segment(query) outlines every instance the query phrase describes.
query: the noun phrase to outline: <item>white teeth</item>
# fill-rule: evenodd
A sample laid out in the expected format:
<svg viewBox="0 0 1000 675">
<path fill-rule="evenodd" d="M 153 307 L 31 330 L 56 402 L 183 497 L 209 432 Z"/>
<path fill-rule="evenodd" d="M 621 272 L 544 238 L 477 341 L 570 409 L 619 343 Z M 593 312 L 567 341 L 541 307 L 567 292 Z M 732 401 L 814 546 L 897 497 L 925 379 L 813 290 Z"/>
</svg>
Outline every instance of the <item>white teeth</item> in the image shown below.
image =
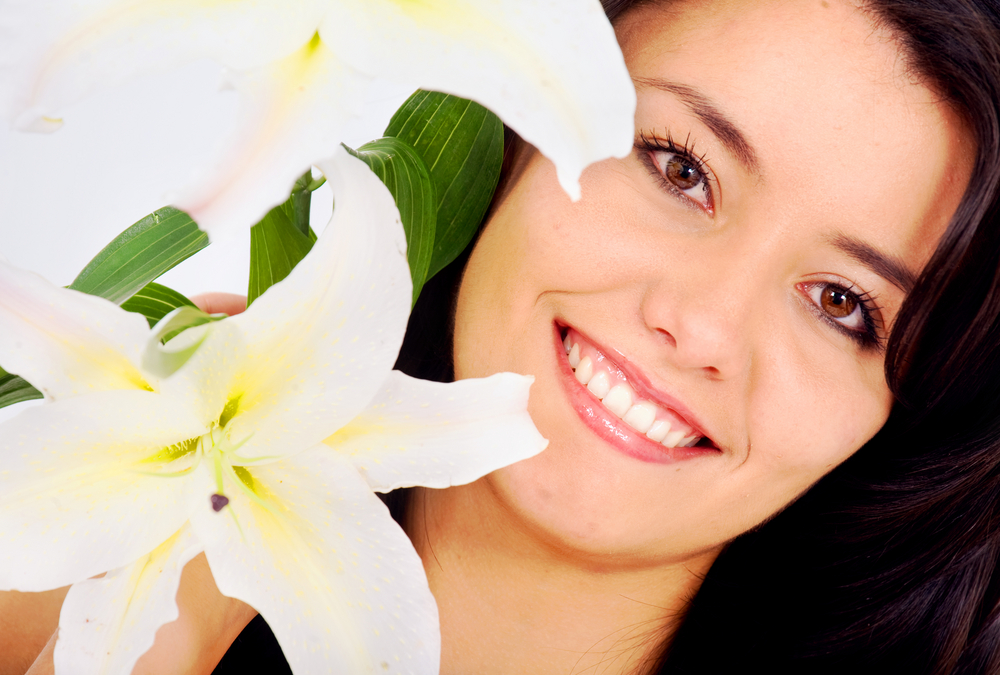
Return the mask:
<svg viewBox="0 0 1000 675">
<path fill-rule="evenodd" d="M 640 433 L 644 433 L 650 440 L 660 443 L 667 448 L 692 447 L 703 438 L 697 434 L 685 436 L 685 429 L 671 431 L 671 422 L 655 418 L 659 410 L 652 402 L 643 401 L 633 404 L 634 393 L 628 384 L 622 383 L 611 386 L 611 378 L 603 368 L 595 372 L 593 360 L 588 356 L 581 357 L 580 344 L 571 342 L 568 336 L 563 343 L 568 352 L 568 361 L 573 368 L 576 379 L 598 398 L 608 410 Z"/>
<path fill-rule="evenodd" d="M 580 383 L 585 385 L 589 382 L 593 375 L 593 363 L 589 356 L 585 356 L 580 361 L 576 367 L 575 374 L 576 378 Z"/>
<path fill-rule="evenodd" d="M 611 387 L 609 377 L 606 371 L 600 370 L 592 376 L 587 385 L 588 390 L 598 398 L 602 399 L 607 396 Z"/>
<path fill-rule="evenodd" d="M 685 435 L 683 430 L 669 432 L 661 443 L 668 448 L 675 448 Z"/>
<path fill-rule="evenodd" d="M 646 436 L 652 440 L 661 443 L 670 431 L 671 425 L 668 421 L 662 420 L 656 420 L 646 432 Z"/>
<path fill-rule="evenodd" d="M 657 410 L 654 405 L 648 402 L 641 402 L 632 406 L 623 417 L 624 421 L 641 433 L 647 433 L 654 423 Z"/>
<path fill-rule="evenodd" d="M 573 344 L 571 339 L 569 335 L 567 334 L 565 338 L 563 343 L 567 353 L 569 352 Z"/>
<path fill-rule="evenodd" d="M 632 402 L 633 398 L 631 388 L 623 384 L 618 384 L 611 388 L 611 389 L 603 399 L 604 406 L 619 417 L 623 417 L 627 423 L 628 420 L 626 414 L 632 406 Z"/>
<path fill-rule="evenodd" d="M 575 368 L 579 365 L 581 360 L 580 355 L 580 349 L 578 344 L 573 344 L 573 345 L 569 352 L 568 359 L 571 367 Z"/>
</svg>

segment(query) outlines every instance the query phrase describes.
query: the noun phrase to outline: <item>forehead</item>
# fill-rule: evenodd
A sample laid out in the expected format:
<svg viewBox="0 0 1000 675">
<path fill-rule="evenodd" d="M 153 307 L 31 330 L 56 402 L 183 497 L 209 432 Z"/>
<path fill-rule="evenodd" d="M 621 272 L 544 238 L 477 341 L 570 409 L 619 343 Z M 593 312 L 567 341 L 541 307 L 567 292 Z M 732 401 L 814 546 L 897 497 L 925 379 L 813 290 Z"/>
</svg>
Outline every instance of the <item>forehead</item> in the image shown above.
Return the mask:
<svg viewBox="0 0 1000 675">
<path fill-rule="evenodd" d="M 738 127 L 755 151 L 760 169 L 755 191 L 770 198 L 765 203 L 770 210 L 795 209 L 797 218 L 807 217 L 836 229 L 863 228 L 869 240 L 910 258 L 926 260 L 958 203 L 971 169 L 974 148 L 958 115 L 912 73 L 892 34 L 876 26 L 871 17 L 851 3 L 834 0 L 760 0 L 755 2 L 682 0 L 643 5 L 625 15 L 618 25 L 622 48 L 634 78 L 663 80 L 694 88 L 708 98 Z M 673 94 L 641 83 L 637 126 L 662 131 L 686 111 Z M 728 186 L 720 185 L 724 201 Z"/>
</svg>

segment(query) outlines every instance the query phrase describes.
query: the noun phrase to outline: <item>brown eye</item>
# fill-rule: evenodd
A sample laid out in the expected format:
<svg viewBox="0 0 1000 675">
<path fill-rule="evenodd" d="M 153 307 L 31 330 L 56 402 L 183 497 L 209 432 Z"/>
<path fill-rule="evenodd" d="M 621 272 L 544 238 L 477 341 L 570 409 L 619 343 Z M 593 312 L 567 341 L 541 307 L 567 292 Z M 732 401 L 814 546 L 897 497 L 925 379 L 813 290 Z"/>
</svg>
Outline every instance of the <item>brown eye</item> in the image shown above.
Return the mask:
<svg viewBox="0 0 1000 675">
<path fill-rule="evenodd" d="M 682 190 L 688 190 L 694 188 L 704 181 L 704 178 L 698 169 L 685 162 L 679 155 L 672 155 L 666 163 L 664 174 L 668 180 Z"/>
<path fill-rule="evenodd" d="M 859 304 L 854 296 L 835 286 L 827 286 L 821 290 L 820 301 L 820 305 L 823 310 L 831 316 L 835 318 L 845 318 L 853 314 Z"/>
<path fill-rule="evenodd" d="M 853 283 L 848 288 L 835 282 L 802 282 L 796 287 L 806 295 L 814 307 L 814 311 L 824 322 L 834 326 L 865 347 L 878 346 L 882 338 L 877 328 L 881 323 L 881 310 L 874 302 L 874 296 L 854 289 Z"/>
<path fill-rule="evenodd" d="M 713 209 L 710 182 L 697 163 L 689 156 L 682 153 L 659 150 L 648 150 L 648 156 L 652 161 L 656 171 L 662 178 L 665 186 L 671 191 L 677 191 L 684 198 L 692 202 L 700 208 L 711 213 Z"/>
</svg>

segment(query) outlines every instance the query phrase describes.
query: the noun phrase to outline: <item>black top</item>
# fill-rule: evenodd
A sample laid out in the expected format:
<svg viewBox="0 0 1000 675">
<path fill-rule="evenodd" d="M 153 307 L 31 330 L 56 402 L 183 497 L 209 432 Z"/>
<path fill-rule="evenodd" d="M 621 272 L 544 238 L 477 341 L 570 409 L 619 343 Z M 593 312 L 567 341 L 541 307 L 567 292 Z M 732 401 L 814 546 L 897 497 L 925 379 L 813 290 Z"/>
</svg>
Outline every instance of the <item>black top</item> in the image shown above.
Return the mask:
<svg viewBox="0 0 1000 675">
<path fill-rule="evenodd" d="M 257 672 L 267 673 L 271 675 L 292 675 L 292 672 L 272 631 L 261 616 L 257 615 L 244 629 L 234 642 L 213 672 L 213 675 L 244 675 Z"/>
</svg>

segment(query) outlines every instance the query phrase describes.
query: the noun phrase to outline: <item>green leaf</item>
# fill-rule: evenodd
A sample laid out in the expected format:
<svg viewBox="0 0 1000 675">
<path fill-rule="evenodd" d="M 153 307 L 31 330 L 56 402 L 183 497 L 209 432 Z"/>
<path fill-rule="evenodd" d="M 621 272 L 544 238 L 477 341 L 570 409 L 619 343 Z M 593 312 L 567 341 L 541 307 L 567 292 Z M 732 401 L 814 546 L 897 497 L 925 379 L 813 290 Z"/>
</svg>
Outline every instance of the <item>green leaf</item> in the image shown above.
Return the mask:
<svg viewBox="0 0 1000 675">
<path fill-rule="evenodd" d="M 407 256 L 413 284 L 412 302 L 415 302 L 427 277 L 427 272 L 431 263 L 435 244 L 436 212 L 434 188 L 427 167 L 412 146 L 398 138 L 386 137 L 367 143 L 351 153 L 365 161 L 375 174 L 376 173 L 392 194 L 400 214 L 407 241 Z"/>
<path fill-rule="evenodd" d="M 414 147 L 429 170 L 438 204 L 434 250 L 426 278 L 430 278 L 460 254 L 473 238 L 487 211 L 498 182 L 503 158 L 503 126 L 498 117 L 476 103 L 450 95 L 419 90 L 395 113 L 384 135 L 397 137 Z"/>
<path fill-rule="evenodd" d="M 10 374 L 0 370 L 0 391 L 0 409 L 13 404 L 29 400 L 43 398 L 43 394 L 22 378 L 16 375 Z"/>
<path fill-rule="evenodd" d="M 121 305 L 124 309 L 144 315 L 151 327 L 177 307 L 195 307 L 184 295 L 151 281 L 208 245 L 208 238 L 187 214 L 171 207 L 165 207 L 154 212 L 125 230 L 100 252 L 84 269 L 68 288 L 104 298 Z M 44 397 L 41 393 L 22 378 L 0 369 L 0 408 L 23 401 Z M 214 319 L 210 317 L 203 320 L 193 320 L 186 327 Z M 175 329 L 167 336 L 167 340 L 180 331 Z"/>
<path fill-rule="evenodd" d="M 123 309 L 141 314 L 145 316 L 151 328 L 170 312 L 179 307 L 195 305 L 188 298 L 174 290 L 151 281 L 131 297 L 120 305 Z"/>
<path fill-rule="evenodd" d="M 208 238 L 187 214 L 172 207 L 164 207 L 147 216 L 124 231 L 99 253 L 76 278 L 69 288 L 105 298 L 119 304 L 168 270 L 208 245 Z"/>
<path fill-rule="evenodd" d="M 142 369 L 160 378 L 168 377 L 177 371 L 191 358 L 207 337 L 207 332 L 186 347 L 175 350 L 164 344 L 187 329 L 226 318 L 226 314 L 217 314 L 209 315 L 192 305 L 184 305 L 167 314 L 155 327 L 142 354 Z"/>
<path fill-rule="evenodd" d="M 288 200 L 270 210 L 261 221 L 251 228 L 251 250 L 250 273 L 247 302 L 248 306 L 268 288 L 286 277 L 294 267 L 310 250 L 316 238 L 308 224 L 310 198 L 312 187 L 311 174 L 307 173 L 298 179 Z"/>
</svg>

